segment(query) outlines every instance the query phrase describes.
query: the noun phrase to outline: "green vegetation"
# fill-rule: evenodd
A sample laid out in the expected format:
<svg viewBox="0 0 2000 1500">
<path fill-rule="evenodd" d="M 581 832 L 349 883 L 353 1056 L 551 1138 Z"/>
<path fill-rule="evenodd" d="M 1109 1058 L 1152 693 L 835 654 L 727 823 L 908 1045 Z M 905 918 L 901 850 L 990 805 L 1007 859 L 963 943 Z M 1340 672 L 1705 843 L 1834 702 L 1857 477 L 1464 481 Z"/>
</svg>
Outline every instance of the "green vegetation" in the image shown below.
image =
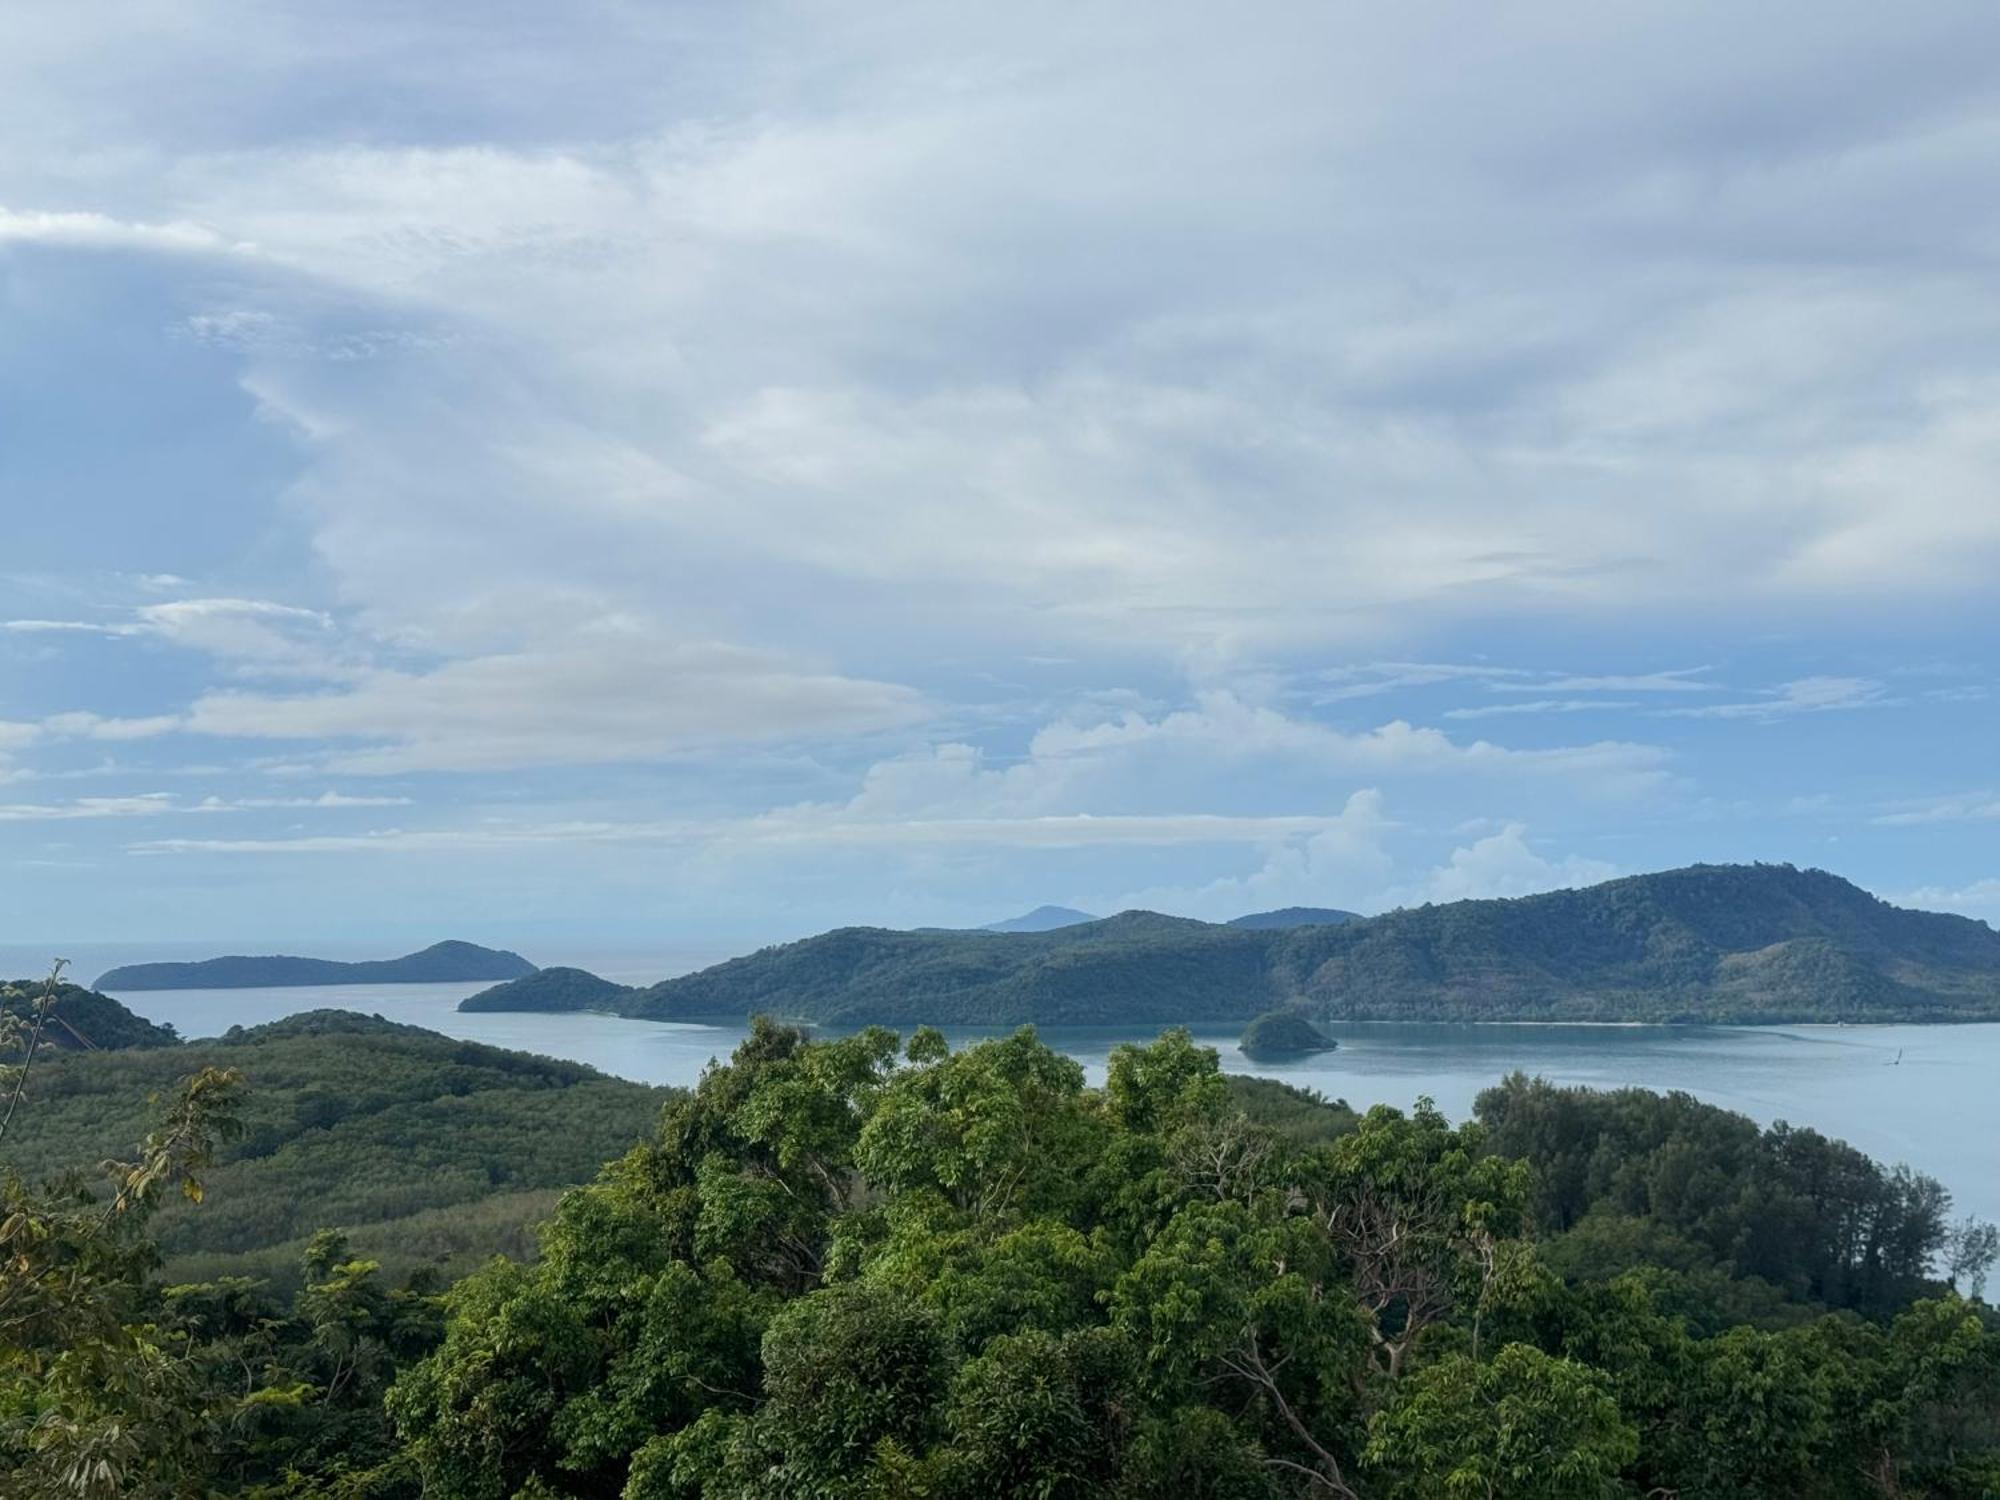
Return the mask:
<svg viewBox="0 0 2000 1500">
<path fill-rule="evenodd" d="M 644 1019 L 738 1021 L 761 1011 L 829 1024 L 1142 1025 L 1237 1021 L 1291 1006 L 1318 1020 L 1639 1020 L 1673 1022 L 1964 1020 L 2000 1018 L 2000 933 L 1969 918 L 1897 909 L 1824 872 L 1765 866 L 1703 866 L 1515 900 L 1470 901 L 1393 912 L 1371 919 L 1274 927 L 1222 926 L 1140 912 L 1033 934 L 851 928 L 776 947 L 626 994 L 612 1003 L 620 1013 Z"/>
<path fill-rule="evenodd" d="M 628 988 L 580 969 L 560 966 L 541 969 L 529 975 L 484 990 L 459 1002 L 457 1009 L 464 1012 L 532 1011 L 539 1012 L 562 1012 L 612 1009 L 619 999 L 630 992 Z"/>
<path fill-rule="evenodd" d="M 180 1046 L 72 1054 L 37 1065 L 33 1100 L 6 1139 L 4 1159 L 27 1178 L 115 1155 L 144 1133 L 149 1096 L 170 1091 L 176 1079 L 205 1068 L 236 1073 L 249 1082 L 239 1137 L 219 1148 L 206 1176 L 212 1201 L 164 1206 L 150 1227 L 171 1275 L 261 1275 L 287 1281 L 314 1230 L 336 1226 L 398 1274 L 423 1263 L 462 1269 L 499 1250 L 525 1253 L 533 1247 L 528 1228 L 551 1208 L 555 1190 L 589 1179 L 601 1162 L 650 1130 L 666 1092 L 603 1076 L 586 1067 L 446 1038 L 427 1031 L 349 1012 L 321 1011 Z"/>
<path fill-rule="evenodd" d="M 42 1044 L 55 1050 L 121 1049 L 172 1046 L 179 1040 L 172 1028 L 147 1021 L 109 997 L 59 980 L 22 980 L 0 985 L 0 1014 L 28 1024 L 45 999 L 51 1002 Z"/>
<path fill-rule="evenodd" d="M 617 1007 L 624 1014 L 648 1019 L 741 1021 L 756 1013 L 780 1013 L 827 1024 L 1111 1024 L 1205 1019 L 1268 992 L 1267 936 L 1153 913 L 1127 913 L 1110 919 L 1032 933 L 914 932 L 854 927 L 771 948 L 635 992 Z M 1243 1020 L 1268 1003 L 1246 1005 Z"/>
<path fill-rule="evenodd" d="M 1295 1009 L 1284 1009 L 1267 1013 L 1254 1019 L 1241 1035 L 1239 1046 L 1245 1055 L 1254 1059 L 1275 1059 L 1304 1056 L 1335 1049 L 1339 1043 L 1324 1033 L 1305 1016 Z"/>
<path fill-rule="evenodd" d="M 1696 1331 L 1670 1308 L 1692 1274 L 1642 1264 L 1564 1279 L 1535 1242 L 1543 1214 L 1561 1211 L 1530 1161 L 1493 1148 L 1505 1133 L 1588 1134 L 1592 1102 L 1513 1081 L 1488 1103 L 1501 1124 L 1452 1126 L 1427 1105 L 1354 1117 L 1301 1095 L 1287 1099 L 1330 1128 L 1290 1137 L 1249 1118 L 1205 1051 L 1180 1034 L 1116 1052 L 1102 1091 L 1027 1031 L 951 1054 L 935 1032 L 919 1031 L 904 1050 L 884 1031 L 819 1044 L 761 1022 L 733 1061 L 668 1110 L 660 1137 L 563 1202 L 535 1268 L 491 1267 L 455 1289 L 443 1345 L 396 1384 L 389 1404 L 422 1478 L 437 1494 L 660 1496 L 1237 1496 L 1980 1495 L 2000 1474 L 2000 1339 L 1986 1310 L 1909 1271 L 1946 1242 L 1940 1221 L 1920 1210 L 1876 1220 L 1906 1251 L 1864 1274 L 1878 1248 L 1849 1238 L 1804 1242 L 1746 1293 L 1774 1310 L 1772 1325 Z M 1626 1180 L 1698 1182 L 1754 1159 L 1809 1170 L 1791 1137 L 1732 1139 L 1709 1158 L 1696 1119 L 1685 1132 L 1601 1144 L 1605 1202 L 1664 1239 L 1695 1204 L 1626 1202 Z M 1817 1221 L 1786 1220 L 1802 1239 L 1848 1223 L 1831 1200 Z M 1862 1163 L 1857 1203 L 1893 1176 Z M 1716 1259 L 1704 1268 L 1732 1289 L 1740 1268 Z M 1612 1096 L 1606 1117 L 1637 1115 L 1635 1100 Z M 1560 1128 L 1530 1118 L 1561 1105 Z"/>
<path fill-rule="evenodd" d="M 95 988 L 102 990 L 218 989 L 360 984 L 451 982 L 512 979 L 535 972 L 535 967 L 516 953 L 448 940 L 396 959 L 349 962 L 286 956 L 230 956 L 195 962 L 164 962 L 117 967 L 98 978 Z"/>
<path fill-rule="evenodd" d="M 1363 1115 L 1269 1080 L 1230 1080 L 1183 1032 L 1115 1051 L 1102 1089 L 1026 1030 L 953 1053 L 935 1030 L 818 1041 L 760 1020 L 731 1061 L 667 1103 L 655 1134 L 559 1200 L 534 1265 L 495 1259 L 438 1297 L 423 1277 L 397 1287 L 338 1235 L 305 1242 L 288 1297 L 242 1277 L 169 1285 L 150 1271 L 170 1191 L 205 1214 L 223 1206 L 217 1163 L 254 1128 L 238 1074 L 205 1066 L 180 1083 L 136 1159 L 108 1164 L 110 1197 L 0 1177 L 0 1497 L 240 1495 L 266 1500 L 767 1500 L 1133 1500 L 1167 1494 L 1225 1500 L 1700 1496 L 1972 1499 L 2000 1486 L 2000 1319 L 1930 1276 L 1937 1261 L 1974 1289 L 1994 1253 L 1991 1234 L 1948 1229 L 1942 1191 L 1804 1131 L 1767 1130 L 1678 1096 L 1598 1095 L 1509 1078 L 1456 1127 L 1425 1103 Z M 357 1033 L 391 1046 L 416 1045 L 407 1027 Z M 193 1059 L 194 1047 L 125 1055 Z"/>
</svg>

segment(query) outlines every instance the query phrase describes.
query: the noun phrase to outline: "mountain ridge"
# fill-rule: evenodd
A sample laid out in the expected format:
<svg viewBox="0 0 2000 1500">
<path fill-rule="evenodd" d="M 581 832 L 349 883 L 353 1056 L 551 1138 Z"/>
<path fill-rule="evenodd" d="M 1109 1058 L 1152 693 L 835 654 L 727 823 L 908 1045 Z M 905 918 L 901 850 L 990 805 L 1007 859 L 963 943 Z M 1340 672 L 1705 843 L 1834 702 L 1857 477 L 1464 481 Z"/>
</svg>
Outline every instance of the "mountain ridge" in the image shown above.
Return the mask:
<svg viewBox="0 0 2000 1500">
<path fill-rule="evenodd" d="M 735 1022 L 760 1011 L 830 1024 L 1106 1025 L 1247 1021 L 1266 1011 L 1293 1006 L 1312 1020 L 1640 1021 L 1703 1023 L 2000 1019 L 2000 933 L 1969 918 L 1897 908 L 1833 874 L 1785 865 L 1699 865 L 1531 896 L 1427 905 L 1337 924 L 1252 929 L 1136 911 L 1040 933 L 909 932 L 855 926 L 772 947 L 622 995 L 613 1009 L 627 1017 Z"/>
</svg>

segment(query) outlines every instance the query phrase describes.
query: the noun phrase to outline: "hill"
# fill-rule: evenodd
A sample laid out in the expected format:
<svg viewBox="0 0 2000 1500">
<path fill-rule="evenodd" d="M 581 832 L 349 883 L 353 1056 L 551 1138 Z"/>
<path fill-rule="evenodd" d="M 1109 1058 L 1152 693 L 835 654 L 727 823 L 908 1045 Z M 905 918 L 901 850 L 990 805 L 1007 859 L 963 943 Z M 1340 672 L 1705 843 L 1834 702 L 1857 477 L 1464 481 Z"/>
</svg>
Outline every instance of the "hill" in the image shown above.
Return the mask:
<svg viewBox="0 0 2000 1500">
<path fill-rule="evenodd" d="M 630 989 L 578 968 L 553 966 L 484 990 L 461 1001 L 456 1008 L 463 1012 L 533 1011 L 540 1012 L 562 1012 L 610 1009 L 617 998 L 628 993 Z"/>
<path fill-rule="evenodd" d="M 411 1026 L 343 1011 L 316 1011 L 199 1042 L 63 1055 L 36 1066 L 28 1098 L 0 1151 L 0 1164 L 31 1178 L 62 1165 L 125 1156 L 158 1120 L 153 1096 L 169 1095 L 176 1081 L 207 1066 L 240 1070 L 248 1087 L 244 1137 L 220 1150 L 202 1207 L 172 1201 L 154 1221 L 170 1280 L 244 1274 L 292 1277 L 306 1238 L 324 1226 L 348 1230 L 355 1249 L 399 1271 L 440 1260 L 461 1270 L 499 1252 L 533 1252 L 532 1225 L 551 1212 L 560 1189 L 590 1179 L 599 1165 L 651 1131 L 667 1091 L 610 1078 L 584 1066 L 457 1040 Z"/>
<path fill-rule="evenodd" d="M 1828 873 L 1779 865 L 1697 866 L 1536 896 L 1433 905 L 1333 924 L 1246 928 L 1136 912 L 1041 933 L 909 932 L 854 927 L 771 948 L 619 997 L 619 1013 L 658 1020 L 739 1020 L 759 1011 L 832 1024 L 1108 1024 L 1247 1021 L 1265 1011 L 1296 1006 L 1312 1019 L 1589 1020 L 1723 1023 L 2000 1019 L 2000 933 L 1972 919 L 1897 908 Z"/>
<path fill-rule="evenodd" d="M 180 1040 L 172 1027 L 154 1024 L 109 997 L 70 983 L 58 985 L 58 997 L 43 1037 L 43 1045 L 66 1051 L 109 1050 L 171 1046 Z M 20 980 L 0 985 L 0 1011 L 28 1021 L 38 1007 L 46 984 L 44 980 Z"/>
<path fill-rule="evenodd" d="M 915 932 L 853 927 L 774 947 L 637 991 L 616 1006 L 621 1014 L 658 1020 L 739 1020 L 760 1012 L 833 1024 L 1119 1024 L 1138 1019 L 1196 1018 L 1212 1011 L 1224 993 L 1264 994 L 1269 987 L 1264 935 L 1153 913 L 1133 912 L 1041 933 Z M 1271 1006 L 1253 1003 L 1244 1016 Z"/>
<path fill-rule="evenodd" d="M 535 972 L 535 966 L 517 954 L 459 941 L 446 941 L 395 959 L 348 962 L 289 956 L 227 956 L 203 961 L 140 964 L 115 968 L 97 978 L 95 989 L 119 991 L 285 987 L 358 984 L 455 982 L 514 979 Z"/>
<path fill-rule="evenodd" d="M 1294 931 L 1274 958 L 1275 980 L 1322 1018 L 1567 1019 L 1753 1023 L 1795 1021 L 1971 1020 L 2000 1018 L 2000 933 L 1969 918 L 1897 908 L 1830 873 L 1778 865 L 1693 867 L 1512 900 L 1469 901 L 1393 912 L 1360 923 Z"/>
<path fill-rule="evenodd" d="M 988 925 L 980 930 L 997 933 L 1022 933 L 1050 931 L 1098 920 L 1093 915 L 1073 908 L 1043 904 L 1024 914 Z"/>
<path fill-rule="evenodd" d="M 1240 916 L 1225 924 L 1234 928 L 1257 930 L 1280 930 L 1313 925 L 1334 925 L 1365 920 L 1359 913 L 1338 909 L 1295 906 Z"/>
</svg>

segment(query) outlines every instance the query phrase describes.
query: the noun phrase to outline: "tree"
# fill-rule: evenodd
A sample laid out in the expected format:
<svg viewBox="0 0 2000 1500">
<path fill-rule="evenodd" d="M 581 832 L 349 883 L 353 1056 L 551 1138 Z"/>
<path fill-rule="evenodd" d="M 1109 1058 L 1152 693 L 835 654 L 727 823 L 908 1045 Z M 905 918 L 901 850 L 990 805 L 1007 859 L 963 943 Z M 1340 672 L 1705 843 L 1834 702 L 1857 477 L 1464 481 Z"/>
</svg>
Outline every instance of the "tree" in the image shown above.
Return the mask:
<svg viewBox="0 0 2000 1500">
<path fill-rule="evenodd" d="M 1365 1461 L 1382 1478 L 1389 1496 L 1426 1500 L 1592 1500 L 1619 1493 L 1618 1472 L 1638 1454 L 1639 1441 L 1598 1372 L 1522 1344 L 1508 1344 L 1486 1365 L 1456 1354 L 1411 1374 L 1389 1406 L 1372 1421 Z"/>
</svg>

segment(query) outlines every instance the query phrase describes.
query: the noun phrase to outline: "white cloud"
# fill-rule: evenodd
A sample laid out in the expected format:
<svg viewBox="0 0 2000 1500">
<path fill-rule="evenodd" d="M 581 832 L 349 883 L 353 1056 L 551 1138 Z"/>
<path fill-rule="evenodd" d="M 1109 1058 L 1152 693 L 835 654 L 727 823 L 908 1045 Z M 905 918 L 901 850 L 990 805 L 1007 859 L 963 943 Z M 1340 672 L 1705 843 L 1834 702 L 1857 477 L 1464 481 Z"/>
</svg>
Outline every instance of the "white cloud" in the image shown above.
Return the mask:
<svg viewBox="0 0 2000 1500">
<path fill-rule="evenodd" d="M 169 733 L 180 727 L 183 720 L 174 715 L 156 715 L 126 718 L 110 718 L 86 711 L 72 711 L 50 716 L 38 727 L 48 737 L 116 741 L 147 739 Z"/>
<path fill-rule="evenodd" d="M 302 695 L 215 690 L 195 701 L 185 718 L 188 732 L 212 736 L 336 743 L 322 758 L 329 771 L 368 775 L 437 770 L 468 771 L 654 760 L 737 744 L 862 734 L 912 725 L 927 714 L 920 695 L 901 686 L 810 670 L 777 655 L 721 645 L 666 643 L 639 631 L 613 631 L 551 649 L 460 659 L 428 671 L 369 670 L 331 691 Z"/>
<path fill-rule="evenodd" d="M 0 822 L 89 820 L 181 814 L 195 815 L 276 809 L 329 809 L 374 808 L 411 805 L 410 798 L 398 796 L 360 796 L 329 790 L 316 797 L 254 797 L 232 798 L 210 796 L 188 802 L 168 792 L 78 798 L 65 803 L 0 804 Z"/>
<path fill-rule="evenodd" d="M 234 598 L 191 598 L 142 605 L 131 611 L 128 620 L 99 621 L 26 618 L 0 621 L 0 628 L 16 633 L 87 634 L 127 638 L 150 638 L 211 655 L 240 668 L 278 670 L 307 675 L 326 675 L 335 671 L 332 654 L 336 641 L 333 620 L 323 612 L 266 600 Z"/>
<path fill-rule="evenodd" d="M 1983 791 L 1948 796 L 1901 801 L 1871 820 L 1879 826 L 1914 826 L 1943 823 L 1972 822 L 2000 820 L 2000 793 Z"/>
<path fill-rule="evenodd" d="M 1634 708 L 1637 704 L 1630 700 L 1592 699 L 1568 700 L 1539 699 L 1530 701 L 1463 707 L 1445 711 L 1444 719 L 1460 721 L 1502 716 L 1562 714 Z"/>
<path fill-rule="evenodd" d="M 1307 833 L 1268 848 L 1259 866 L 1244 876 L 1222 876 L 1192 887 L 1154 886 L 1128 891 L 1112 904 L 1119 908 L 1156 910 L 1223 921 L 1250 912 L 1289 906 L 1314 906 L 1371 912 L 1381 907 L 1394 870 L 1394 861 L 1382 846 L 1383 835 L 1392 828 L 1381 793 L 1373 788 L 1354 792 L 1338 817 Z"/>
<path fill-rule="evenodd" d="M 1515 823 L 1452 852 L 1447 864 L 1433 871 L 1418 891 L 1403 893 L 1399 904 L 1522 896 L 1550 890 L 1595 884 L 1617 875 L 1616 866 L 1573 854 L 1556 861 L 1535 852 L 1527 842 L 1525 825 Z"/>
<path fill-rule="evenodd" d="M 1712 669 L 1705 666 L 1637 674 L 1551 675 L 1531 683 L 1495 683 L 1495 691 L 1567 693 L 1592 692 L 1647 692 L 1674 693 L 1715 691 L 1718 684 L 1698 679 Z"/>
<path fill-rule="evenodd" d="M 86 797 L 65 803 L 43 804 L 0 804 L 0 822 L 11 822 L 146 817 L 195 810 L 178 803 L 170 794 L 161 792 L 122 796 Z"/>
<path fill-rule="evenodd" d="M 1886 706 L 1893 703 L 1883 683 L 1869 678 L 1833 676 L 1813 676 L 1784 683 L 1753 700 L 1662 710 L 1661 715 L 1675 717 L 1768 721 L 1796 715 Z"/>
<path fill-rule="evenodd" d="M 1918 909 L 1950 912 L 1985 921 L 1990 926 L 2000 926 L 2000 877 L 1973 881 L 1961 886 L 1924 886 L 1886 897 L 1896 905 Z"/>
<path fill-rule="evenodd" d="M 232 242 L 211 228 L 183 220 L 155 223 L 125 221 L 97 212 L 59 212 L 10 209 L 0 204 L 0 243 L 41 243 L 71 248 L 199 254 L 255 255 L 255 246 Z"/>
</svg>

